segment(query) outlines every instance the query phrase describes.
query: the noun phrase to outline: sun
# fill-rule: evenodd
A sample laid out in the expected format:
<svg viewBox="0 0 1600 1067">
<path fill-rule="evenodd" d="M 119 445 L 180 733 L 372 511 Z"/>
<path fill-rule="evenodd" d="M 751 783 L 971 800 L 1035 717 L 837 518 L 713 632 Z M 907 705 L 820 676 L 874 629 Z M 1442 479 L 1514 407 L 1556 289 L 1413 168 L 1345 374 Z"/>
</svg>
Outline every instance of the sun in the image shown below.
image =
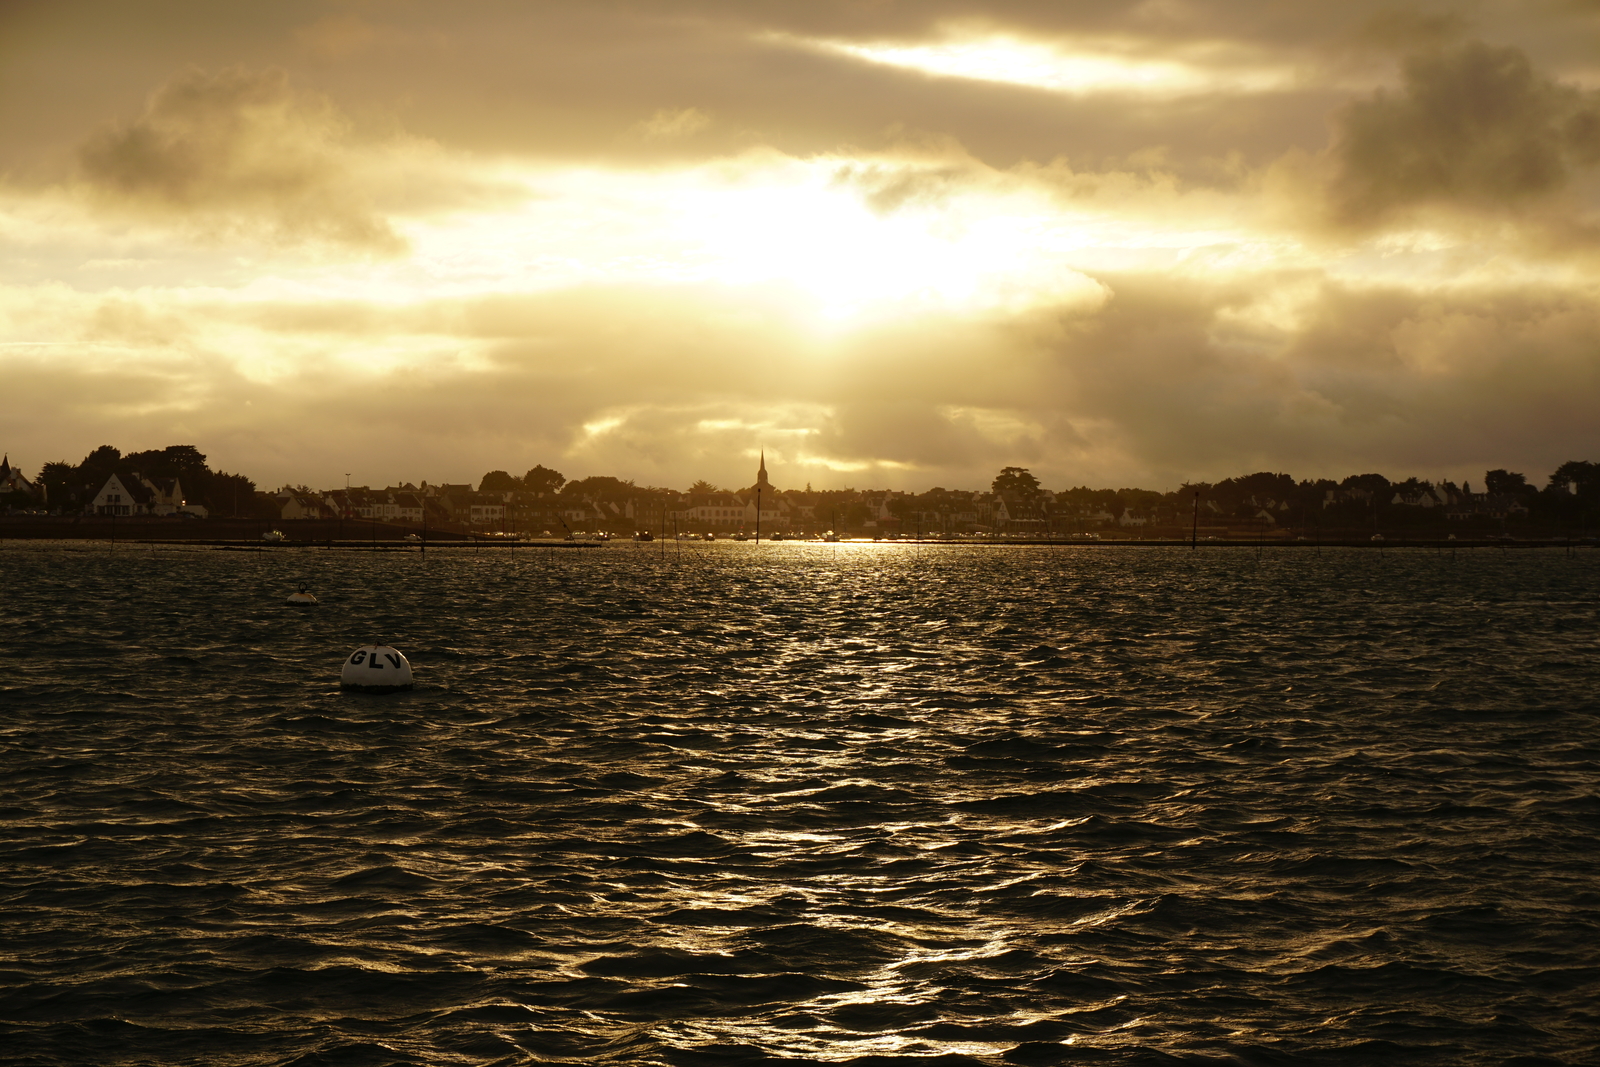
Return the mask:
<svg viewBox="0 0 1600 1067">
<path fill-rule="evenodd" d="M 513 210 L 461 218 L 407 234 L 420 251 L 413 264 L 385 279 L 436 295 L 454 290 L 511 292 L 587 286 L 707 286 L 756 289 L 797 301 L 814 321 L 834 326 L 939 312 L 962 313 L 1096 299 L 1100 288 L 1078 271 L 1082 250 L 1099 240 L 1096 229 L 1034 189 L 997 188 L 981 179 L 930 183 L 927 195 L 883 198 L 854 175 L 888 172 L 882 182 L 917 181 L 915 169 L 844 156 L 792 157 L 763 151 L 750 156 L 642 173 L 597 169 L 533 172 L 523 178 L 531 195 Z"/>
</svg>

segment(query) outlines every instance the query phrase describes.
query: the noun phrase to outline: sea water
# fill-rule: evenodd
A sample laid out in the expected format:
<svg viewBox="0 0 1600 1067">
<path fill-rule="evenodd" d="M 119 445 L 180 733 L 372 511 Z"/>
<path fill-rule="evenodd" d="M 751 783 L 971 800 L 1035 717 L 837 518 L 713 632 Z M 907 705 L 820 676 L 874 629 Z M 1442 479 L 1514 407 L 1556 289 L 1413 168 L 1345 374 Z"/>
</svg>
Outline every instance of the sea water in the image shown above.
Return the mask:
<svg viewBox="0 0 1600 1067">
<path fill-rule="evenodd" d="M 0 1061 L 30 1064 L 1099 1064 L 1593 1064 L 1600 1027 L 1600 554 L 1591 549 L 1411 550 L 1026 548 L 795 544 L 631 544 L 584 550 L 230 551 L 7 542 L 0 556 Z M 417 689 L 388 697 L 341 693 L 338 670 L 349 649 L 376 642 L 398 646 L 414 664 Z M 283 603 L 302 582 L 322 601 L 309 610 Z"/>
</svg>

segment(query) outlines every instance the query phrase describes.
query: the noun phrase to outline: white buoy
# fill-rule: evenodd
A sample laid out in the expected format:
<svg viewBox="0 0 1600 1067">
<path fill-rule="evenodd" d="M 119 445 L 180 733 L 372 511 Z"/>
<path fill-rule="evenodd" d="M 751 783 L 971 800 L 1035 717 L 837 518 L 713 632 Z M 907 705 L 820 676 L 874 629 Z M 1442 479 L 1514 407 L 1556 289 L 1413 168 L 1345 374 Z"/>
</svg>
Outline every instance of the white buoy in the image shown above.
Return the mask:
<svg viewBox="0 0 1600 1067">
<path fill-rule="evenodd" d="M 287 603 L 291 605 L 314 605 L 318 603 L 317 598 L 313 595 L 308 593 L 304 585 L 301 585 L 296 593 L 291 594 L 287 599 Z"/>
<path fill-rule="evenodd" d="M 353 652 L 344 662 L 341 674 L 341 684 L 343 688 L 372 693 L 387 693 L 413 689 L 412 668 L 403 654 L 390 646 L 363 646 Z"/>
</svg>

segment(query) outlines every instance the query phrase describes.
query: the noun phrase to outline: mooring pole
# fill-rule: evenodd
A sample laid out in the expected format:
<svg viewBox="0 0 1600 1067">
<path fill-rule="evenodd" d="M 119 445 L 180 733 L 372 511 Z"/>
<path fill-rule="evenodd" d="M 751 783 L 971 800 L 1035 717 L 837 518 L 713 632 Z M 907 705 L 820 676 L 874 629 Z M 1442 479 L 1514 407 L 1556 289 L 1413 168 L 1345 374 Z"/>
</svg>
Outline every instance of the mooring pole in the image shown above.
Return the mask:
<svg viewBox="0 0 1600 1067">
<path fill-rule="evenodd" d="M 1200 493 L 1197 489 L 1194 494 L 1193 511 L 1193 519 L 1191 539 L 1191 551 L 1195 550 L 1197 546 L 1198 506 Z"/>
</svg>

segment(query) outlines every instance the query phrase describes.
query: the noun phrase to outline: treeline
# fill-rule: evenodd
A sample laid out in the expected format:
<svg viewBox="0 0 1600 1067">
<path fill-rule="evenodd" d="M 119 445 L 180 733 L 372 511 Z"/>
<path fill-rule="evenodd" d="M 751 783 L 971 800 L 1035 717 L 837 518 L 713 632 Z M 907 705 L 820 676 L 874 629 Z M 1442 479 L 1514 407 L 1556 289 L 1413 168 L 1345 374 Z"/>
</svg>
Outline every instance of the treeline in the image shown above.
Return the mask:
<svg viewBox="0 0 1600 1067">
<path fill-rule="evenodd" d="M 1487 470 L 1480 485 L 1410 478 L 1395 482 L 1378 473 L 1351 475 L 1340 480 L 1326 479 L 1295 480 L 1289 474 L 1262 472 L 1212 483 L 1188 484 L 1169 494 L 1149 494 L 1141 490 L 1118 490 L 1116 495 L 1123 504 L 1153 503 L 1155 498 L 1174 506 L 1192 500 L 1196 491 L 1227 517 L 1245 518 L 1270 502 L 1296 519 L 1322 511 L 1353 519 L 1362 513 L 1383 515 L 1388 520 L 1405 517 L 1406 513 L 1439 510 L 1408 503 L 1428 495 L 1441 504 L 1491 504 L 1501 509 L 1523 507 L 1531 516 L 1557 520 L 1576 519 L 1600 506 L 1600 463 L 1568 460 L 1551 473 L 1542 487 L 1532 484 L 1524 474 L 1501 469 Z M 1067 499 L 1098 495 L 1081 488 L 1064 494 Z"/>
<path fill-rule="evenodd" d="M 1420 508 L 1403 502 L 1429 492 L 1437 503 L 1491 502 L 1548 522 L 1580 521 L 1600 508 L 1600 463 L 1574 460 L 1559 465 L 1539 487 L 1521 473 L 1500 469 L 1486 471 L 1480 487 L 1412 478 L 1394 482 L 1379 473 L 1354 474 L 1342 479 L 1296 479 L 1285 473 L 1259 472 L 1211 483 L 1188 483 L 1169 493 L 1139 488 L 1093 489 L 1082 485 L 1049 492 L 1027 468 L 1005 467 L 986 490 L 933 488 L 919 494 L 880 491 L 789 489 L 783 495 L 800 499 L 842 522 L 863 521 L 872 511 L 867 502 L 879 500 L 885 510 L 900 516 L 958 513 L 983 496 L 1038 503 L 1053 515 L 1132 514 L 1173 522 L 1194 507 L 1197 492 L 1209 516 L 1249 521 L 1266 511 L 1290 523 L 1356 522 L 1382 515 L 1385 522 L 1432 519 L 1421 512 L 1442 512 L 1443 508 Z M 219 517 L 270 518 L 277 514 L 277 503 L 244 475 L 210 469 L 206 455 L 190 444 L 124 454 L 111 445 L 101 445 L 75 464 L 64 461 L 46 462 L 37 481 L 47 490 L 50 509 L 70 512 L 85 509 L 112 474 L 179 479 L 186 498 Z M 682 492 L 602 475 L 568 481 L 559 471 L 539 464 L 518 477 L 500 469 L 485 473 L 478 487 L 482 492 L 519 492 L 577 500 L 619 501 L 644 497 L 674 498 L 729 492 L 701 479 Z"/>
<path fill-rule="evenodd" d="M 211 515 L 221 517 L 272 517 L 277 514 L 269 496 L 258 494 L 254 481 L 243 475 L 210 469 L 206 455 L 192 445 L 169 445 L 164 448 L 123 454 L 115 446 L 103 445 L 90 452 L 81 462 L 54 461 L 44 464 L 39 477 L 52 510 L 72 511 L 86 509 L 113 473 L 127 479 L 139 474 L 149 478 L 177 478 L 188 503 L 203 505 Z"/>
<path fill-rule="evenodd" d="M 1600 464 L 1587 461 L 1564 462 L 1537 487 L 1524 474 L 1503 469 L 1487 470 L 1480 484 L 1410 478 L 1394 481 L 1379 473 L 1354 474 L 1340 479 L 1297 479 L 1283 472 L 1258 472 L 1213 482 L 1187 483 L 1172 491 L 1079 486 L 1048 491 L 1027 468 L 1005 467 L 986 489 L 949 489 L 937 486 L 919 493 L 885 491 L 778 489 L 788 501 L 809 506 L 819 526 L 851 530 L 895 521 L 902 528 L 980 528 L 999 517 L 998 501 L 1007 501 L 1008 522 L 1055 532 L 1100 526 L 1187 527 L 1195 520 L 1208 525 L 1320 529 L 1427 528 L 1452 523 L 1468 528 L 1541 528 L 1551 532 L 1600 526 Z M 725 490 L 701 479 L 684 491 L 644 486 L 605 475 L 569 481 L 553 469 L 538 465 L 518 479 L 504 471 L 490 471 L 480 482 L 481 491 L 519 491 L 577 501 L 639 501 L 652 497 L 666 498 L 663 503 L 731 491 L 748 497 L 748 490 Z"/>
<path fill-rule="evenodd" d="M 1542 488 L 1531 484 L 1524 474 L 1501 469 L 1486 471 L 1481 486 L 1411 478 L 1395 482 L 1378 473 L 1355 474 L 1339 479 L 1297 479 L 1286 473 L 1259 472 L 1214 482 L 1187 483 L 1169 492 L 1137 488 L 1093 489 L 1083 485 L 1049 492 L 1027 468 L 1005 467 L 993 480 L 987 492 L 1027 501 L 1052 496 L 1056 505 L 1075 510 L 1113 513 L 1190 507 L 1197 492 L 1211 512 L 1241 518 L 1267 507 L 1282 511 L 1315 510 L 1356 504 L 1371 509 L 1391 506 L 1395 496 L 1414 497 L 1426 491 L 1458 499 L 1511 498 L 1532 510 L 1575 511 L 1600 505 L 1600 462 L 1567 461 L 1550 474 Z M 540 465 L 518 478 L 500 469 L 486 473 L 479 483 L 480 492 L 520 491 L 585 499 L 617 499 L 647 495 L 680 495 L 678 491 L 600 475 L 569 482 L 558 471 Z M 987 491 L 936 487 L 920 493 L 895 493 L 894 510 L 924 508 L 938 511 L 968 502 Z M 786 494 L 842 502 L 884 493 L 851 489 L 814 491 L 808 486 L 803 490 L 789 489 Z M 729 491 L 701 479 L 686 489 L 689 496 Z"/>
</svg>

